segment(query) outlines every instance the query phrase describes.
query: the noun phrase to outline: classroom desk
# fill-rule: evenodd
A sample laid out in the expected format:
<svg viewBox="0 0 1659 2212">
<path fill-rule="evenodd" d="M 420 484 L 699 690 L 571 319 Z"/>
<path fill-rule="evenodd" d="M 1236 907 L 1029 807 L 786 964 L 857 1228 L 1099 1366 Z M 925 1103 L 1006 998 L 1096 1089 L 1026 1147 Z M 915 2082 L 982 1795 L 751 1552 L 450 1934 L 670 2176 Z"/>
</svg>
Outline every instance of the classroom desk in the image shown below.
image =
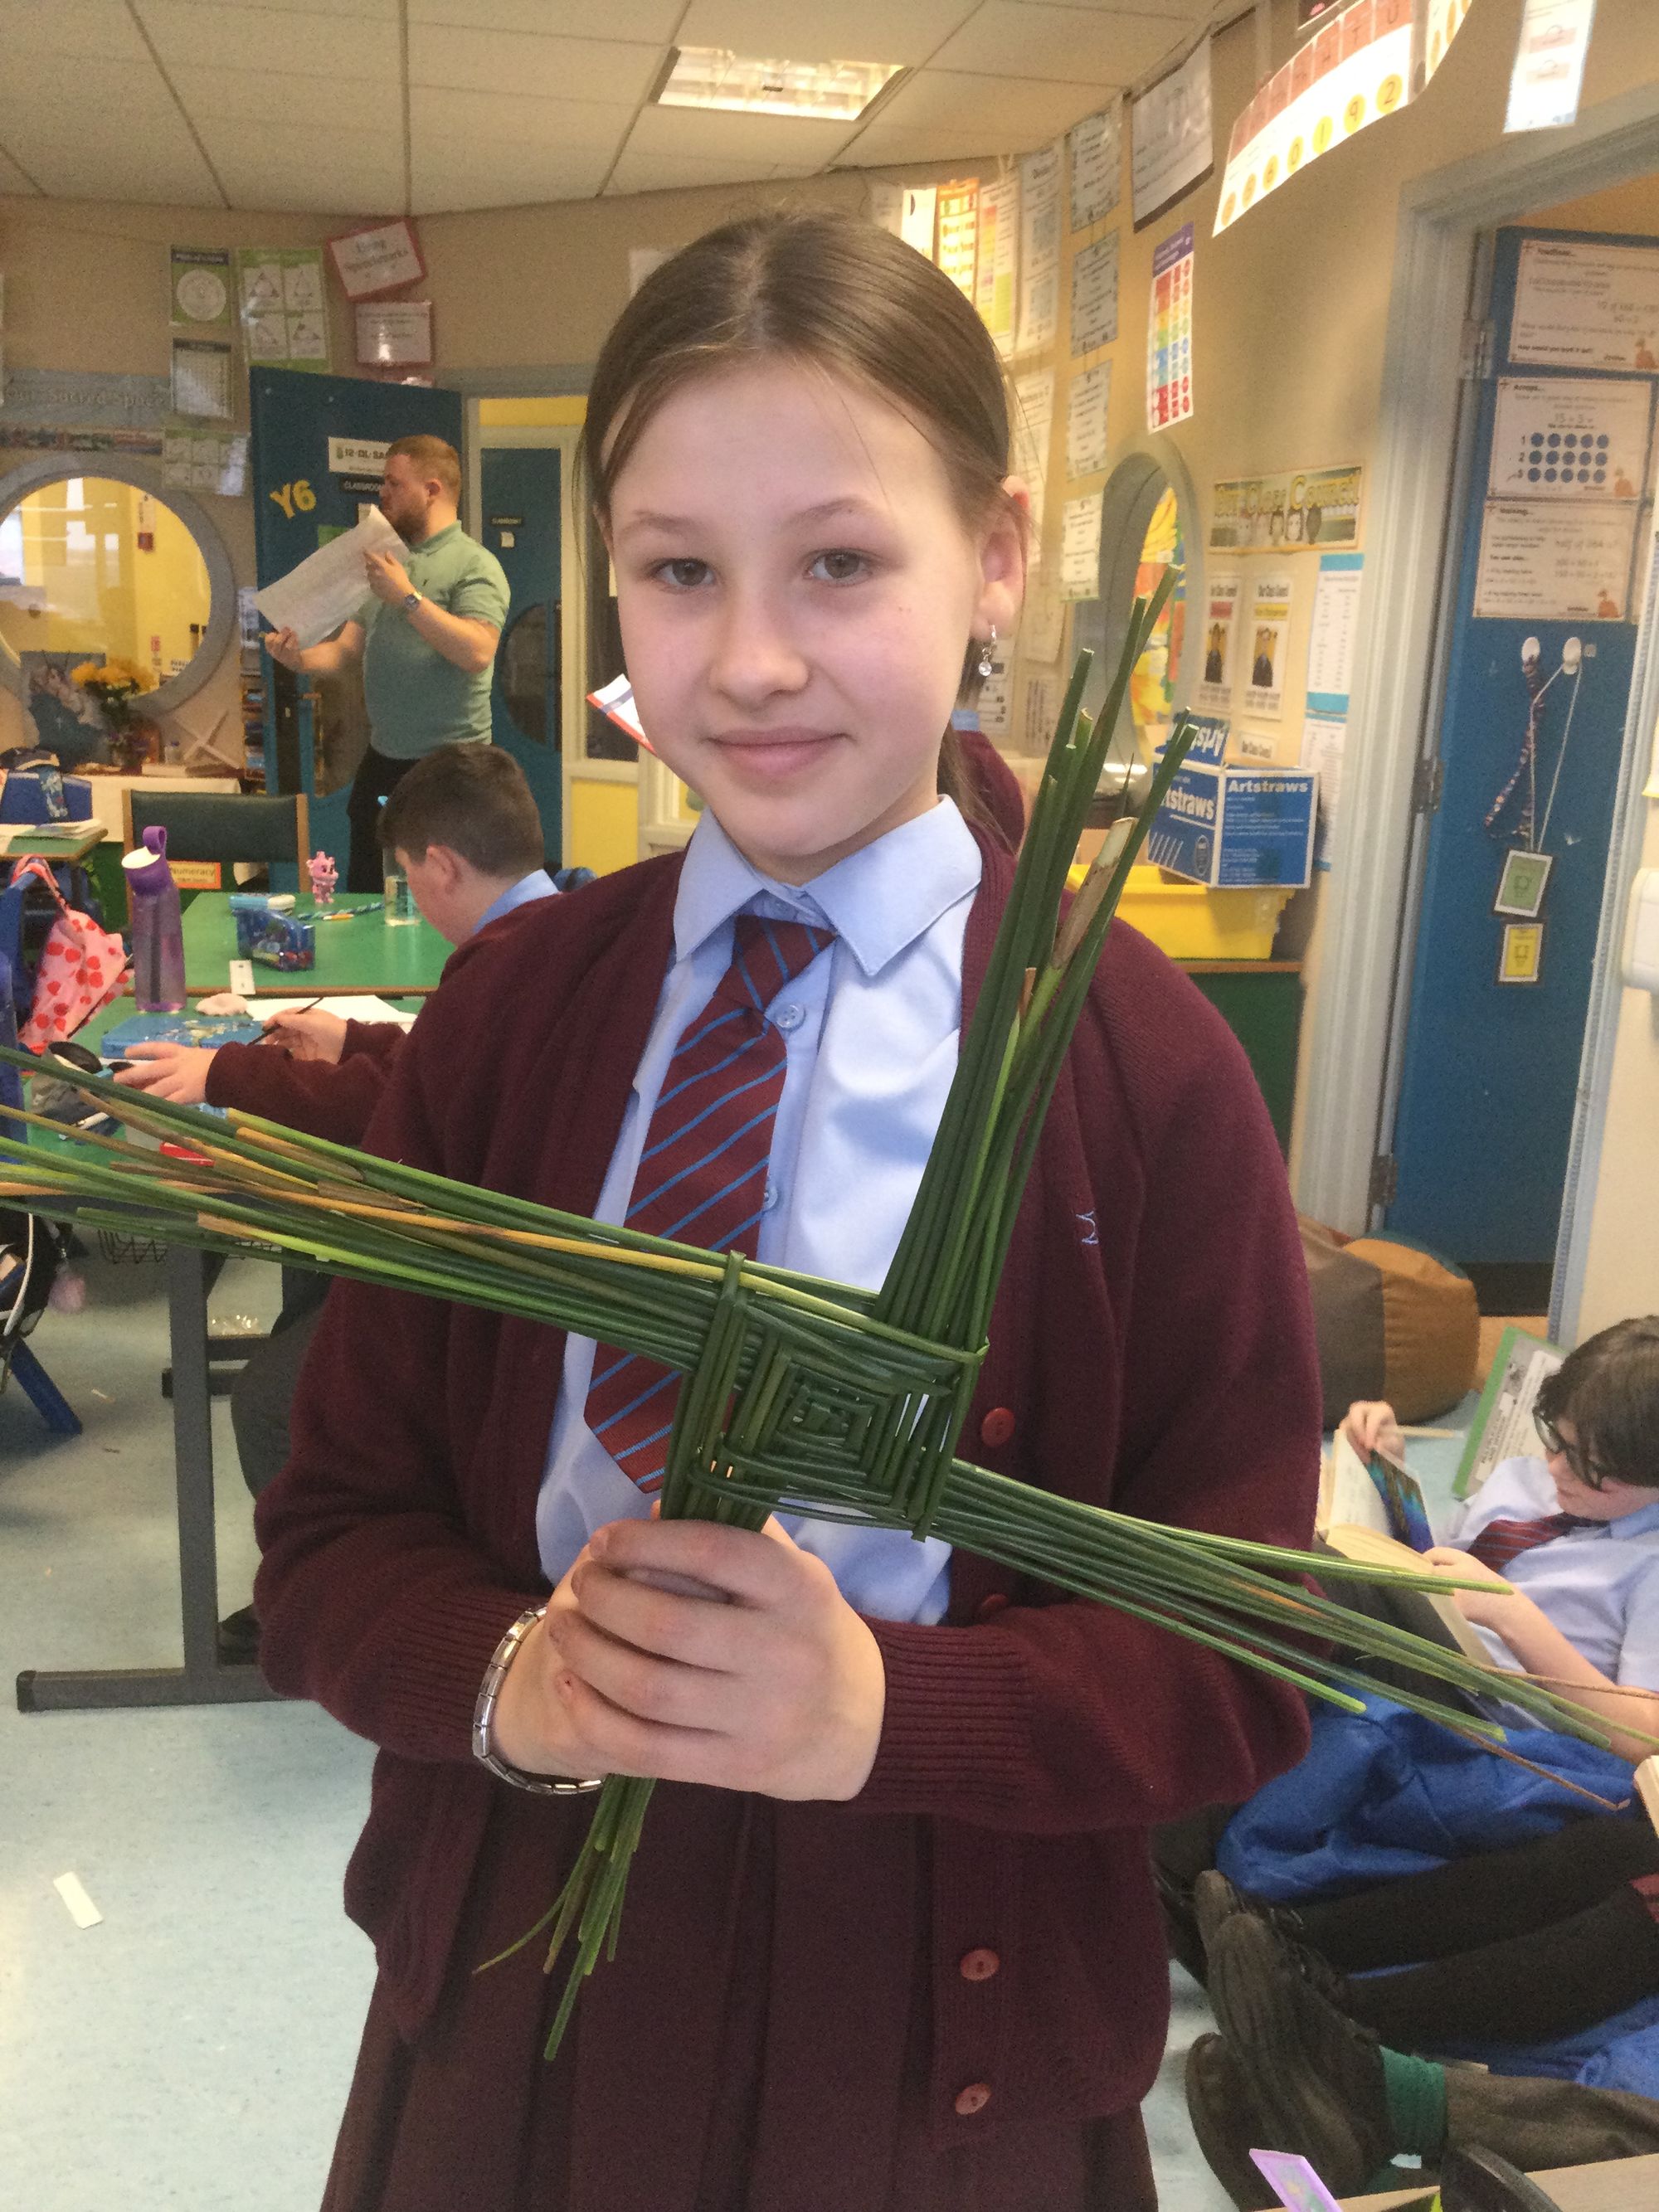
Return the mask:
<svg viewBox="0 0 1659 2212">
<path fill-rule="evenodd" d="M 1659 2201 L 1659 2154 L 1647 2154 L 1594 2164 L 1534 2172 L 1531 2177 L 1563 2212 L 1650 2212 Z M 1423 2204 L 1429 2193 L 1425 2184 L 1341 2200 L 1346 2212 L 1402 2212 L 1406 2206 Z"/>
<path fill-rule="evenodd" d="M 182 1666 L 114 1670 L 23 1670 L 16 1678 L 16 1706 L 22 1712 L 183 1705 L 266 1700 L 271 1694 L 255 1665 L 221 1662 L 217 1649 L 218 1599 L 211 1397 L 207 1312 L 207 1254 L 174 1245 L 166 1257 L 173 1390 L 176 1504 L 183 1656 Z M 94 1016 L 77 1034 L 80 1041 L 94 1048 L 106 1030 L 131 1015 L 131 1003 L 118 1000 Z M 406 939 L 413 931 L 400 929 L 376 933 Z M 368 921 L 343 927 L 368 930 Z M 32 1141 L 53 1142 L 32 1131 Z"/>
<path fill-rule="evenodd" d="M 81 864 L 101 843 L 104 833 L 101 828 L 67 834 L 52 832 L 48 826 L 0 825 L 0 861 L 7 862 L 38 855 L 57 864 Z"/>
<path fill-rule="evenodd" d="M 453 947 L 422 919 L 404 926 L 387 927 L 380 913 L 369 911 L 351 921 L 319 921 L 315 928 L 316 963 L 312 969 L 284 971 L 254 964 L 255 990 L 260 996 L 424 995 L 435 989 Z M 188 994 L 195 997 L 229 988 L 229 963 L 237 957 L 235 930 L 228 893 L 198 893 L 184 913 L 182 928 Z M 376 901 L 366 895 L 337 897 L 336 908 L 348 911 L 374 907 Z"/>
</svg>

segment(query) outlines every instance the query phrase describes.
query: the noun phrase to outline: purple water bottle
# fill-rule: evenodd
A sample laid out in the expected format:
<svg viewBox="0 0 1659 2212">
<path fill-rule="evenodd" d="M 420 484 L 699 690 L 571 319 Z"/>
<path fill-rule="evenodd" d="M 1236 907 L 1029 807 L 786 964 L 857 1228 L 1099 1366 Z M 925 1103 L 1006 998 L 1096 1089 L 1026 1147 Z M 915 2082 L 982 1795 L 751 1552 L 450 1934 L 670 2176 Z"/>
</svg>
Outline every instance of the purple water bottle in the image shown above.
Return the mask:
<svg viewBox="0 0 1659 2212">
<path fill-rule="evenodd" d="M 10 963 L 5 956 L 0 954 L 0 1047 L 16 1048 L 18 1044 Z M 21 1109 L 23 1103 L 20 1072 L 9 1065 L 0 1064 L 0 1109 L 8 1105 Z M 9 1121 L 0 1111 L 0 1134 L 21 1141 L 27 1136 L 24 1125 Z"/>
<path fill-rule="evenodd" d="M 133 986 L 137 1009 L 148 1012 L 177 1012 L 185 1005 L 185 967 L 179 899 L 166 856 L 166 829 L 153 824 L 143 830 L 143 846 L 123 856 L 130 908 Z"/>
</svg>

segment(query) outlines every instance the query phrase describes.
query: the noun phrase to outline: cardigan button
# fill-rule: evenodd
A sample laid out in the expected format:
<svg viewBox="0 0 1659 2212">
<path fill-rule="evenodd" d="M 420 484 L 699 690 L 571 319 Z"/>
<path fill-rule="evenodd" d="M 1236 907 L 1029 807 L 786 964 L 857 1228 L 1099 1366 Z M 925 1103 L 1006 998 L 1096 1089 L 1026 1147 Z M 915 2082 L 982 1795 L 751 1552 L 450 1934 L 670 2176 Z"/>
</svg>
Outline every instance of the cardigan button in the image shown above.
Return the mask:
<svg viewBox="0 0 1659 2212">
<path fill-rule="evenodd" d="M 1000 1968 L 1000 1955 L 989 1948 L 980 1947 L 969 1950 L 959 1961 L 959 1972 L 965 1980 L 975 1983 L 986 1981 L 995 1976 Z"/>
<path fill-rule="evenodd" d="M 975 1620 L 981 1622 L 989 1620 L 1007 1607 L 1010 1601 L 1006 1594 L 993 1591 L 981 1601 L 975 1610 Z"/>
<path fill-rule="evenodd" d="M 958 2093 L 954 2100 L 954 2110 L 958 2116 L 965 2118 L 973 2116 L 982 2111 L 991 2100 L 992 2092 L 988 2084 L 981 2082 L 969 2085 Z"/>
<path fill-rule="evenodd" d="M 988 1412 L 981 1420 L 980 1430 L 981 1442 L 988 1448 L 996 1449 L 1006 1444 L 1014 1435 L 1016 1424 L 1012 1412 L 1008 1407 L 995 1407 Z"/>
</svg>

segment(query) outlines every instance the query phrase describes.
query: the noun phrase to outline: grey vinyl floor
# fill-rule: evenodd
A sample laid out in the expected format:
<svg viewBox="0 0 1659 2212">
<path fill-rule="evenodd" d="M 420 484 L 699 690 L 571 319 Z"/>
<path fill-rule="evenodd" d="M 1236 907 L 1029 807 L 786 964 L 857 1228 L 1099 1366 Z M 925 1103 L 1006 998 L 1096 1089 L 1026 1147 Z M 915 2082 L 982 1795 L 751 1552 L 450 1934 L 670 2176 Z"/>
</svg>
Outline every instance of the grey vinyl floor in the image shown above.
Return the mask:
<svg viewBox="0 0 1659 2212">
<path fill-rule="evenodd" d="M 0 1395 L 0 2212 L 311 2212 L 318 2202 L 373 1974 L 368 1948 L 339 1908 L 340 1876 L 367 1804 L 369 1750 L 315 1708 L 279 1704 L 146 1712 L 18 1714 L 11 1680 L 21 1669 L 176 1664 L 179 1652 L 170 1410 L 158 1389 L 167 1338 L 161 1268 L 94 1260 L 86 1264 L 89 1304 L 81 1315 L 46 1314 L 33 1345 L 85 1424 L 80 1438 L 55 1440 L 15 1387 Z M 1212 2024 L 1201 1990 L 1174 1968 L 1171 2041 L 1146 2111 L 1164 2212 L 1228 2212 L 1190 2136 L 1179 2080 L 1188 2044 Z M 246 1603 L 254 1562 L 249 1509 L 222 1401 L 215 1408 L 222 1612 Z M 276 1299 L 274 1270 L 234 1261 L 214 1293 L 215 1324 L 265 1322 Z M 79 1929 L 53 1885 L 66 1872 L 78 1876 L 102 1921 Z"/>
</svg>

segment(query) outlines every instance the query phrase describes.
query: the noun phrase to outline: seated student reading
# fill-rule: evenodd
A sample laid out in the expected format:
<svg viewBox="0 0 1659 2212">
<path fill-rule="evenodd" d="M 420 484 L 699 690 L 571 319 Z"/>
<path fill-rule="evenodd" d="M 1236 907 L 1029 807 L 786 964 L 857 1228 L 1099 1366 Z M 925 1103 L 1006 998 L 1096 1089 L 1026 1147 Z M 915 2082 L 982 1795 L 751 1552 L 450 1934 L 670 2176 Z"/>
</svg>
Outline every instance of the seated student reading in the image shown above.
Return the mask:
<svg viewBox="0 0 1659 2212">
<path fill-rule="evenodd" d="M 1480 1580 L 1491 1587 L 1452 1593 L 1500 1666 L 1546 1677 L 1609 1723 L 1613 1748 L 1637 1760 L 1652 1748 L 1642 1735 L 1659 1735 L 1659 1316 L 1616 1322 L 1577 1347 L 1540 1391 L 1534 1416 L 1545 1456 L 1519 1455 L 1501 1462 L 1465 1509 L 1452 1539 L 1425 1553 L 1422 1564 L 1457 1580 Z M 1358 1451 L 1400 1449 L 1400 1433 L 1387 1403 L 1360 1402 L 1351 1407 L 1345 1426 Z"/>
</svg>

